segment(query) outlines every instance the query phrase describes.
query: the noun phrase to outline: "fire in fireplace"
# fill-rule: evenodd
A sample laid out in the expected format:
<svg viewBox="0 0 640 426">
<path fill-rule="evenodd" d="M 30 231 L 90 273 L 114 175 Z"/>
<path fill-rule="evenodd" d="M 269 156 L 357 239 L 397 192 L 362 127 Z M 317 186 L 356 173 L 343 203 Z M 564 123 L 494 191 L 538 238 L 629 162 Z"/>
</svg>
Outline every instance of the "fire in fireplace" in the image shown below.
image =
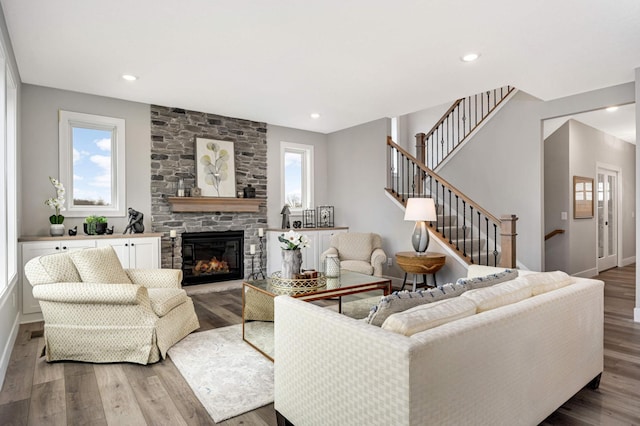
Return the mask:
<svg viewBox="0 0 640 426">
<path fill-rule="evenodd" d="M 185 233 L 181 234 L 182 244 L 182 257 L 183 285 L 201 284 L 244 278 L 244 261 L 243 257 L 244 231 L 224 231 L 222 232 L 207 232 Z"/>
</svg>

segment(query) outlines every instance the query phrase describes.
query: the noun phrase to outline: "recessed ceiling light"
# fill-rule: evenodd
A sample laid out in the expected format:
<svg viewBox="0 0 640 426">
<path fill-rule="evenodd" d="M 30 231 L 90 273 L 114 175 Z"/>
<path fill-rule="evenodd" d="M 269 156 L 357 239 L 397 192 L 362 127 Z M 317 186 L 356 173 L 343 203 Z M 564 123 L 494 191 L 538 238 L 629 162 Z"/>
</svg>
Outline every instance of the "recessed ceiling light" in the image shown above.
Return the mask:
<svg viewBox="0 0 640 426">
<path fill-rule="evenodd" d="M 122 77 L 124 80 L 129 81 L 135 81 L 139 78 L 135 76 L 130 74 L 123 74 Z"/>
<path fill-rule="evenodd" d="M 618 106 L 612 106 L 607 108 L 606 107 L 606 111 L 610 112 L 614 112 L 618 110 Z"/>
<path fill-rule="evenodd" d="M 465 62 L 470 62 L 474 61 L 479 58 L 480 55 L 476 53 L 470 53 L 463 56 L 462 56 L 461 60 Z"/>
<path fill-rule="evenodd" d="M 311 113 L 310 116 L 312 119 L 316 119 L 320 118 L 320 114 L 318 113 Z"/>
</svg>

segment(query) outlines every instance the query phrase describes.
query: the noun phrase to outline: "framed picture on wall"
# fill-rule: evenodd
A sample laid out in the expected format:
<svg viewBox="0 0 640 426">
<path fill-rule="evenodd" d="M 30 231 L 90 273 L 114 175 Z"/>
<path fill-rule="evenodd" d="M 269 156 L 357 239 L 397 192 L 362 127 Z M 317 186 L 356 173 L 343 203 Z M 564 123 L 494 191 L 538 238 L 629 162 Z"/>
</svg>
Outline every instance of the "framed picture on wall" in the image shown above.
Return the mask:
<svg viewBox="0 0 640 426">
<path fill-rule="evenodd" d="M 594 207 L 593 190 L 594 178 L 575 176 L 573 178 L 573 202 L 574 219 L 593 218 L 594 214 Z"/>
<path fill-rule="evenodd" d="M 196 186 L 200 188 L 202 196 L 225 197 L 236 197 L 236 191 L 234 153 L 234 143 L 227 141 L 223 141 L 201 138 L 196 138 Z"/>
</svg>

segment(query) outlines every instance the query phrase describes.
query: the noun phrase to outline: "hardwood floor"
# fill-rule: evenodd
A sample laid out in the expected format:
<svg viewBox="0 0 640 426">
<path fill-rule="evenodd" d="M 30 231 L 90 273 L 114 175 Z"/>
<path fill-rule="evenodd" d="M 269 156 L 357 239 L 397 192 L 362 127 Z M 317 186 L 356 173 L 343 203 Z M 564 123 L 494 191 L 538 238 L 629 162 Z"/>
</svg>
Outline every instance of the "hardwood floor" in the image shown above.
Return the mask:
<svg viewBox="0 0 640 426">
<path fill-rule="evenodd" d="M 32 336 L 31 332 L 42 328 L 42 323 L 22 325 L 11 355 L 10 364 L 0 395 L 0 425 L 204 425 L 214 424 L 170 359 L 148 366 L 129 364 L 90 364 L 71 362 L 45 363 L 40 355 L 44 345 L 42 337 Z M 597 425 L 640 424 L 640 324 L 632 322 L 632 314 L 635 302 L 635 265 L 606 271 L 598 277 L 605 281 L 605 366 L 599 390 L 583 389 L 544 421 L 542 425 Z M 227 291 L 193 296 L 202 331 L 241 322 L 241 290 L 237 289 Z M 275 412 L 272 404 L 220 423 L 222 425 L 276 425 Z"/>
</svg>

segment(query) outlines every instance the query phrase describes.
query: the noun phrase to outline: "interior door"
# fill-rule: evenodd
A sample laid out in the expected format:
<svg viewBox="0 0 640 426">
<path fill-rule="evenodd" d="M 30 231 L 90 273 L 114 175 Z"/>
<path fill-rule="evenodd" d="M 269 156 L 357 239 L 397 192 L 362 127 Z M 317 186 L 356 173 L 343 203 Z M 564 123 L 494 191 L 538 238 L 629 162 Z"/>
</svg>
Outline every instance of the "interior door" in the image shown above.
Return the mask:
<svg viewBox="0 0 640 426">
<path fill-rule="evenodd" d="M 597 220 L 598 226 L 597 249 L 597 264 L 598 272 L 618 266 L 618 223 L 617 219 L 618 211 L 618 175 L 616 171 L 599 168 L 597 176 Z"/>
</svg>

